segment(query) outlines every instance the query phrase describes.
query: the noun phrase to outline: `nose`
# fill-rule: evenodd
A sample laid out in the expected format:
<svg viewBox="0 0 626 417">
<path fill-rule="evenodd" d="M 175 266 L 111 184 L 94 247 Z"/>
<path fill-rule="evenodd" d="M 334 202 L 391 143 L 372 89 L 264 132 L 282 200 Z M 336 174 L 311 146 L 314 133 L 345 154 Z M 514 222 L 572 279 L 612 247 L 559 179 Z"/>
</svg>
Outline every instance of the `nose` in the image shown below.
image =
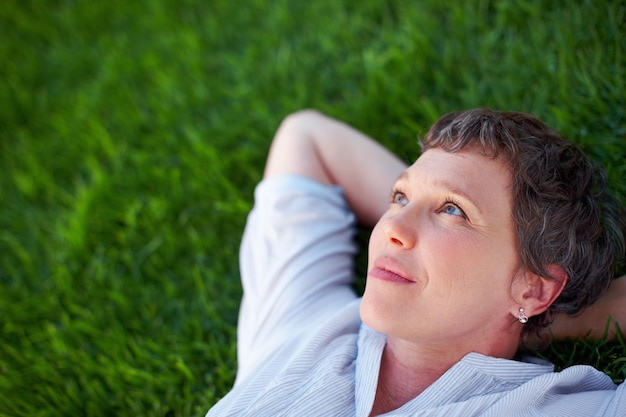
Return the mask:
<svg viewBox="0 0 626 417">
<path fill-rule="evenodd" d="M 387 240 L 392 244 L 403 248 L 404 249 L 410 249 L 414 247 L 417 241 L 417 236 L 416 231 L 417 221 L 409 215 L 408 210 L 402 210 L 384 219 L 384 230 Z"/>
</svg>

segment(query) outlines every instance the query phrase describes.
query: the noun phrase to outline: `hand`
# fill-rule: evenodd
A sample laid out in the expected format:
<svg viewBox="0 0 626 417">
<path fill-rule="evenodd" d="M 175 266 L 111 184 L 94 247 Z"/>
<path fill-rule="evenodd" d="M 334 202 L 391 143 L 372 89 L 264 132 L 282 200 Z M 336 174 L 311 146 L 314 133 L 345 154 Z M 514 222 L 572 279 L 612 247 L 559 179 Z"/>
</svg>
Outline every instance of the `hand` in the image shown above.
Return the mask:
<svg viewBox="0 0 626 417">
<path fill-rule="evenodd" d="M 580 339 L 587 337 L 594 339 L 602 339 L 605 335 L 610 339 L 614 337 L 618 329 L 626 329 L 626 275 L 619 278 L 614 279 L 606 294 L 594 304 L 583 311 L 581 315 L 574 317 L 562 315 L 557 316 L 552 325 L 542 332 L 541 339 L 565 339 L 569 338 Z"/>
</svg>

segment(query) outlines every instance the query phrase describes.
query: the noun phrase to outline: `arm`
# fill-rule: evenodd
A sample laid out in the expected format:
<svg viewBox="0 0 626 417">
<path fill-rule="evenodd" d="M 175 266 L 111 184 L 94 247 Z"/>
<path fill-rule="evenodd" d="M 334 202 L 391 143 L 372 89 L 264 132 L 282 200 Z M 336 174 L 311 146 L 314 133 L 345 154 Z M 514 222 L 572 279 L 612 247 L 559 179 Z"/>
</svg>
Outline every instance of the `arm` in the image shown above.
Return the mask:
<svg viewBox="0 0 626 417">
<path fill-rule="evenodd" d="M 614 279 L 606 294 L 594 304 L 585 310 L 580 316 L 572 317 L 562 315 L 555 318 L 554 322 L 548 329 L 554 339 L 577 338 L 584 338 L 589 334 L 590 338 L 599 339 L 603 337 L 606 329 L 607 329 L 609 338 L 614 338 L 617 326 L 624 331 L 626 331 L 626 275 L 619 278 Z M 612 319 L 611 325 L 607 328 L 607 323 L 610 316 Z"/>
<path fill-rule="evenodd" d="M 255 205 L 248 218 L 240 249 L 240 270 L 244 295 L 241 303 L 238 324 L 238 382 L 244 379 L 257 367 L 282 349 L 295 346 L 307 337 L 312 330 L 356 299 L 353 287 L 353 259 L 356 249 L 354 239 L 354 212 L 361 221 L 369 225 L 373 224 L 386 208 L 391 185 L 404 166 L 398 159 L 371 139 L 344 124 L 313 111 L 302 111 L 290 116 L 282 123 L 273 140 L 265 170 L 265 177 L 292 174 L 302 178 L 277 178 L 273 181 L 265 181 L 255 189 Z M 342 186 L 342 192 L 319 184 Z M 317 182 L 303 181 L 304 176 Z"/>
<path fill-rule="evenodd" d="M 406 167 L 405 163 L 367 136 L 345 124 L 312 110 L 304 110 L 288 116 L 279 127 L 272 144 L 265 169 L 265 176 L 288 174 L 305 176 L 325 184 L 337 184 L 343 188 L 347 199 L 360 222 L 367 226 L 373 226 L 388 207 L 388 193 L 397 177 Z M 548 330 L 554 339 L 575 338 L 583 338 L 590 332 L 591 338 L 602 338 L 609 316 L 615 321 L 609 327 L 609 337 L 614 337 L 617 323 L 621 329 L 626 329 L 626 276 L 614 280 L 608 291 L 600 300 L 576 317 L 558 316 Z"/>
<path fill-rule="evenodd" d="M 305 110 L 293 114 L 286 118 L 279 128 L 273 140 L 265 170 L 265 177 L 282 174 L 293 174 L 305 176 L 325 184 L 335 184 L 342 187 L 348 202 L 360 222 L 367 226 L 373 226 L 387 209 L 390 189 L 400 173 L 406 168 L 406 164 L 375 141 L 347 125 L 313 110 Z"/>
</svg>

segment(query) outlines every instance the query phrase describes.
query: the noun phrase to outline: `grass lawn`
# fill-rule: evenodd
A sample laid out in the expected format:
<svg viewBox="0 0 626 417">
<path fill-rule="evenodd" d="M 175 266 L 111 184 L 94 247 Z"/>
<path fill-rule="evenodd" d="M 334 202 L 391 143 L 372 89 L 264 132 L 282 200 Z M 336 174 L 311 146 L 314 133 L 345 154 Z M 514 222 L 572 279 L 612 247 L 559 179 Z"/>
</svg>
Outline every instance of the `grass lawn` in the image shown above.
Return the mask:
<svg viewBox="0 0 626 417">
<path fill-rule="evenodd" d="M 201 416 L 230 389 L 236 369 L 235 328 L 240 295 L 237 259 L 238 244 L 273 131 L 286 114 L 305 107 L 318 108 L 369 133 L 409 161 L 417 156 L 416 138 L 436 119 L 448 111 L 480 106 L 532 112 L 569 136 L 608 169 L 611 187 L 626 205 L 626 11 L 623 1 L 392 1 L 366 0 L 134 1 L 4 0 L 0 8 L 0 416 Z M 621 382 L 626 376 L 626 345 L 623 341 L 562 343 L 545 353 L 560 366 L 579 361 L 593 364 Z"/>
</svg>

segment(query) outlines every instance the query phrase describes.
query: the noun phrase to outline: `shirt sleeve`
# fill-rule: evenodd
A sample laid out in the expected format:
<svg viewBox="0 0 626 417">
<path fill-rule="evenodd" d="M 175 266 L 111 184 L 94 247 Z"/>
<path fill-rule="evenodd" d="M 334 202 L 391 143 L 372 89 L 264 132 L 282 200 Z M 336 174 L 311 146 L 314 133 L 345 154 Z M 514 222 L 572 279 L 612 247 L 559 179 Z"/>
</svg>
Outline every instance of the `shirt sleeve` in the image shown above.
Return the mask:
<svg viewBox="0 0 626 417">
<path fill-rule="evenodd" d="M 240 309 L 238 327 L 238 370 L 236 384 L 280 347 L 287 343 L 296 343 L 356 297 L 351 285 L 353 280 L 353 258 L 357 248 L 354 242 L 355 217 L 348 207 L 340 187 L 321 184 L 305 177 L 291 176 L 278 176 L 266 179 L 258 185 L 255 191 L 255 205 L 248 217 L 240 250 L 240 270 L 244 294 Z"/>
</svg>

